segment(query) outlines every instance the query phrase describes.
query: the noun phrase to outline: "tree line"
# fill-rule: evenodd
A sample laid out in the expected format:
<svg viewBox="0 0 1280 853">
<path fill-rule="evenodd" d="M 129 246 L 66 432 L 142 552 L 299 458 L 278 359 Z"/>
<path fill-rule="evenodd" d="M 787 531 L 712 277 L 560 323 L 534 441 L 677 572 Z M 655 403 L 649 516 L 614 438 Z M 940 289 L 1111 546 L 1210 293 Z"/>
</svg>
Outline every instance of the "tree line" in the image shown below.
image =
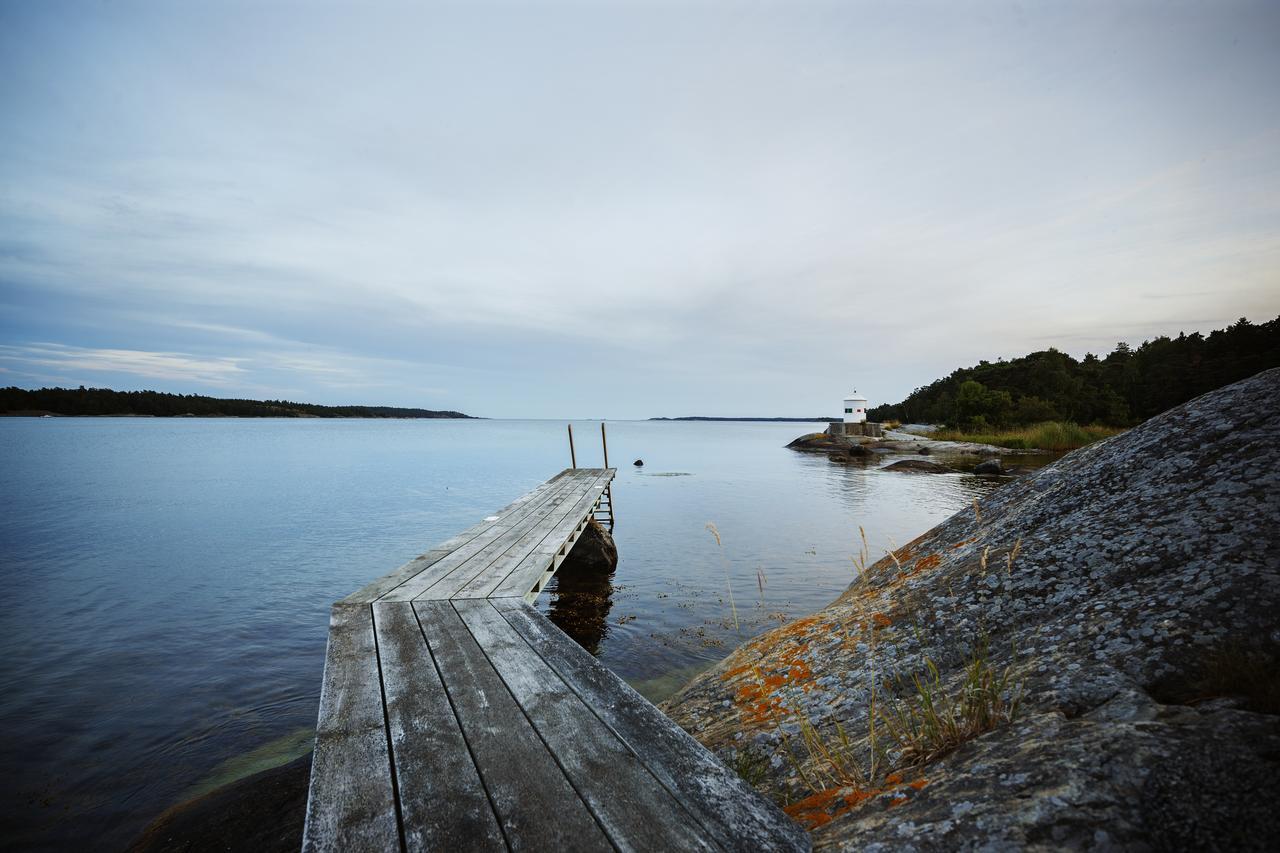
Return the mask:
<svg viewBox="0 0 1280 853">
<path fill-rule="evenodd" d="M 1134 348 L 1122 341 L 1104 359 L 1088 353 L 1081 361 L 1053 348 L 1011 360 L 983 361 L 917 389 L 899 404 L 875 406 L 868 413 L 870 420 L 935 423 L 969 431 L 1022 426 L 1047 421 L 1070 421 L 1082 424 L 1129 426 L 1207 392 L 1280 365 L 1280 322 L 1280 318 L 1256 325 L 1243 318 L 1228 327 L 1204 335 L 1197 333 L 1157 337 Z"/>
<path fill-rule="evenodd" d="M 147 391 L 118 391 L 80 386 L 74 389 L 56 387 L 33 390 L 10 387 L 0 389 L 0 413 L 51 413 L 69 416 L 99 416 L 124 415 L 170 417 L 187 416 L 369 418 L 470 418 L 460 412 L 379 406 L 327 406 L 278 400 L 224 399 L 192 394 L 186 395 Z"/>
</svg>

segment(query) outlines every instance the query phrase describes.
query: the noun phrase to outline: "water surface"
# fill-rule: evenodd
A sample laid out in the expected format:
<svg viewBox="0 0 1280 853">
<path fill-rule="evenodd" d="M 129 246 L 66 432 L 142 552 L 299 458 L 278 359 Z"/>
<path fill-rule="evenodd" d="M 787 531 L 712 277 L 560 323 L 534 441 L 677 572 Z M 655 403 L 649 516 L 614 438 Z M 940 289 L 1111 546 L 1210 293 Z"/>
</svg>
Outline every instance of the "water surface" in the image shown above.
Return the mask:
<svg viewBox="0 0 1280 853">
<path fill-rule="evenodd" d="M 564 422 L 174 419 L 0 419 L 0 563 L 8 596 L 0 632 L 0 758 L 5 769 L 0 831 L 12 849 L 121 849 L 160 810 L 210 786 L 288 757 L 304 747 L 317 710 L 330 603 L 478 520 L 568 465 Z M 970 502 L 993 484 L 967 475 L 910 475 L 832 463 L 782 446 L 812 426 L 774 423 L 609 422 L 610 462 L 621 469 L 614 485 L 620 564 L 612 579 L 564 578 L 544 594 L 538 604 L 619 674 L 657 699 L 758 631 L 825 605 L 850 583 L 862 525 L 878 557 L 890 541 L 903 544 Z M 600 466 L 599 423 L 575 423 L 579 465 Z"/>
</svg>

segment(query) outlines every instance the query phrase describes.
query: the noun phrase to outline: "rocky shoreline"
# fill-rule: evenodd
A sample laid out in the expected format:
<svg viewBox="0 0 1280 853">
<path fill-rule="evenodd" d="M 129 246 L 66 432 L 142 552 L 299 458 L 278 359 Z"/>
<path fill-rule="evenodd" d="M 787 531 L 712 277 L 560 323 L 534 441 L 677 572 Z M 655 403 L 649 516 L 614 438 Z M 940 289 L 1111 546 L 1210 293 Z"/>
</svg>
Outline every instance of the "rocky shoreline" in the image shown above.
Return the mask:
<svg viewBox="0 0 1280 853">
<path fill-rule="evenodd" d="M 879 464 L 888 458 L 901 455 L 939 457 L 939 462 L 932 459 L 915 459 L 901 460 L 883 465 L 884 469 L 914 473 L 965 473 L 1000 476 L 1026 474 L 1031 468 L 1007 463 L 1007 459 L 1048 454 L 1044 451 L 1005 448 L 987 444 L 934 440 L 923 434 L 894 430 L 886 430 L 883 437 L 835 434 L 828 431 L 805 434 L 790 442 L 787 447 L 801 452 L 825 454 L 831 462 L 839 464 Z"/>
<path fill-rule="evenodd" d="M 1125 433 L 1085 447 L 1005 487 L 873 565 L 832 606 L 751 640 L 664 704 L 669 715 L 809 827 L 816 849 L 929 850 L 1043 848 L 1128 849 L 1269 849 L 1280 831 L 1275 805 L 1280 767 L 1280 372 L 1271 370 L 1178 407 Z"/>
</svg>

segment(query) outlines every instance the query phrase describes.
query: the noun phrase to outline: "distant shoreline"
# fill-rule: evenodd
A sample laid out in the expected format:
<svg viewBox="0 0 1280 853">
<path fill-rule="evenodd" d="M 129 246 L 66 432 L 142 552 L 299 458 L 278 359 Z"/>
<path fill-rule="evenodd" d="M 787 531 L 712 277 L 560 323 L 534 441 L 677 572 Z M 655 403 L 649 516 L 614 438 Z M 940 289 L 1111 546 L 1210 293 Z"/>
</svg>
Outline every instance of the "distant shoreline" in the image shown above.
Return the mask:
<svg viewBox="0 0 1280 853">
<path fill-rule="evenodd" d="M 451 410 L 433 410 L 406 407 L 353 405 L 333 406 L 278 400 L 257 400 L 174 394 L 152 391 L 122 391 L 81 387 L 75 389 L 59 388 L 25 389 L 14 387 L 0 388 L 0 412 L 3 416 L 48 417 L 136 417 L 343 418 L 376 419 L 473 419 L 469 415 Z"/>
<path fill-rule="evenodd" d="M 217 414 L 219 413 L 166 415 L 129 413 L 89 414 L 68 414 L 50 411 L 0 411 L 0 418 L 65 418 L 84 419 L 93 418 L 154 419 L 238 419 L 247 420 L 280 419 L 294 420 L 303 419 L 398 420 L 458 419 L 487 420 L 487 418 L 462 414 L 452 415 L 348 415 L 283 414 L 249 415 Z"/>
<path fill-rule="evenodd" d="M 840 419 L 832 417 L 811 417 L 801 418 L 779 417 L 721 417 L 699 416 L 684 416 L 682 417 L 650 417 L 648 421 L 696 421 L 719 422 L 830 422 Z"/>
</svg>

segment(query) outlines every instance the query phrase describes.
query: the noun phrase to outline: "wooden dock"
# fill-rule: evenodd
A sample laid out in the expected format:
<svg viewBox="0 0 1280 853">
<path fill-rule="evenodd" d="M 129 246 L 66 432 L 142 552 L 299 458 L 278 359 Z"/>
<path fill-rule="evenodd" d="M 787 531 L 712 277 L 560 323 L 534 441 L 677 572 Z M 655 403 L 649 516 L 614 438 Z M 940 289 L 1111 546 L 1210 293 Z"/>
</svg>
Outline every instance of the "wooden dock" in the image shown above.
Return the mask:
<svg viewBox="0 0 1280 853">
<path fill-rule="evenodd" d="M 702 746 L 530 606 L 596 512 L 610 512 L 614 468 L 566 470 L 478 524 L 333 605 L 303 842 L 303 851 L 464 850 L 809 850 L 808 836 Z"/>
</svg>

